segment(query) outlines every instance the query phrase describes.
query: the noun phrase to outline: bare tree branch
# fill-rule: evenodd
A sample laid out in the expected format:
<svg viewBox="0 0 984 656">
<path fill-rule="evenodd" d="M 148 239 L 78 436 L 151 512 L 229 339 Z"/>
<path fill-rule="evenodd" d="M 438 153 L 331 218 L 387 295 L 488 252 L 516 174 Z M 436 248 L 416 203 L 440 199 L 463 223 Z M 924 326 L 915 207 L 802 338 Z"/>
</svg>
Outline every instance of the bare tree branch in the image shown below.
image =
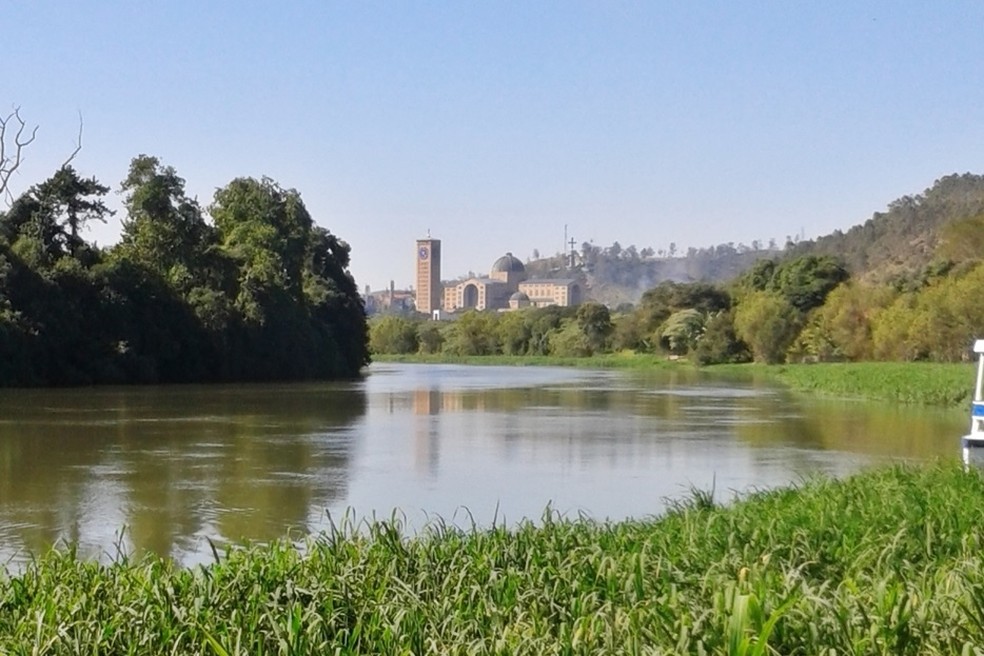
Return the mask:
<svg viewBox="0 0 984 656">
<path fill-rule="evenodd" d="M 84 123 L 82 114 L 79 110 L 79 127 L 76 147 L 74 150 L 61 166 L 62 169 L 68 166 L 82 149 L 82 141 L 83 129 Z"/>
<path fill-rule="evenodd" d="M 26 123 L 19 115 L 19 107 L 14 107 L 12 111 L 4 117 L 0 118 L 0 195 L 7 199 L 8 204 L 14 200 L 8 185 L 9 180 L 23 162 L 23 150 L 34 141 L 38 130 L 38 125 L 31 129 L 30 136 L 23 135 L 27 128 Z M 12 136 L 7 133 L 16 128 Z M 8 155 L 8 148 L 12 148 L 12 152 Z"/>
</svg>

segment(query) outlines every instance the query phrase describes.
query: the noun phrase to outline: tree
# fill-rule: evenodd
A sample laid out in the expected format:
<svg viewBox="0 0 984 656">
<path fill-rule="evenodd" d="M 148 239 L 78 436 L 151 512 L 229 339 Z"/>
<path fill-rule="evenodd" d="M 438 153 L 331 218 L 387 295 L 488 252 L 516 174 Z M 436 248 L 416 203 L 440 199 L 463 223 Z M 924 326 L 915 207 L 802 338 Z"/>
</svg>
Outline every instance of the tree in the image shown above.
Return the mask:
<svg viewBox="0 0 984 656">
<path fill-rule="evenodd" d="M 206 268 L 206 254 L 217 242 L 214 230 L 206 224 L 201 209 L 196 201 L 187 197 L 184 190 L 185 182 L 171 166 L 163 166 L 156 156 L 140 155 L 132 160 L 127 177 L 121 184 L 127 216 L 123 223 L 122 239 L 117 249 L 117 256 L 129 257 L 151 268 L 182 292 L 188 292 L 191 286 L 189 279 L 200 279 Z"/>
<path fill-rule="evenodd" d="M 849 282 L 839 286 L 828 295 L 823 306 L 817 309 L 814 321 L 835 347 L 835 355 L 851 360 L 862 360 L 874 356 L 872 336 L 873 327 L 880 313 L 893 302 L 897 295 L 892 288 L 885 286 L 870 286 L 853 282 Z"/>
<path fill-rule="evenodd" d="M 351 376 L 370 361 L 368 350 L 368 330 L 363 299 L 359 293 L 354 279 L 348 270 L 350 259 L 350 246 L 323 227 L 315 226 L 311 231 L 307 263 L 304 272 L 303 302 L 306 306 L 317 332 L 333 346 L 327 356 L 332 375 Z"/>
<path fill-rule="evenodd" d="M 705 283 L 680 283 L 666 281 L 647 291 L 643 295 L 637 311 L 640 317 L 640 328 L 647 333 L 653 332 L 675 312 L 686 309 L 694 309 L 704 314 L 727 310 L 731 305 L 730 295 L 724 290 L 716 286 Z"/>
<path fill-rule="evenodd" d="M 420 352 L 426 354 L 433 354 L 440 353 L 443 347 L 445 340 L 441 324 L 435 321 L 421 321 L 417 323 L 417 338 Z"/>
<path fill-rule="evenodd" d="M 742 299 L 736 309 L 734 323 L 737 337 L 750 346 L 756 360 L 771 364 L 782 362 L 785 358 L 786 351 L 798 332 L 800 325 L 800 315 L 792 305 L 780 295 L 769 292 L 753 292 Z"/>
<path fill-rule="evenodd" d="M 373 353 L 386 354 L 407 354 L 417 352 L 419 345 L 417 327 L 408 319 L 395 315 L 388 315 L 380 318 L 370 324 L 370 348 Z"/>
<path fill-rule="evenodd" d="M 587 302 L 577 306 L 576 317 L 577 324 L 584 337 L 584 342 L 589 354 L 605 350 L 610 336 L 613 331 L 613 326 L 608 308 L 601 304 L 594 302 Z"/>
<path fill-rule="evenodd" d="M 840 284 L 849 278 L 849 274 L 840 261 L 833 257 L 808 255 L 784 262 L 777 267 L 768 288 L 782 294 L 792 306 L 802 312 L 821 306 L 829 293 Z"/>
<path fill-rule="evenodd" d="M 633 311 L 629 311 L 616 314 L 613 318 L 612 347 L 615 351 L 626 350 L 648 350 L 650 346 L 640 324 L 640 317 L 638 313 Z"/>
<path fill-rule="evenodd" d="M 546 355 L 551 353 L 550 339 L 552 334 L 560 330 L 562 326 L 576 310 L 572 308 L 564 308 L 557 306 L 540 308 L 524 313 L 530 334 L 529 341 L 528 353 L 532 355 Z"/>
<path fill-rule="evenodd" d="M 22 238 L 32 241 L 44 261 L 49 264 L 67 255 L 80 258 L 83 252 L 90 252 L 90 256 L 85 258 L 87 265 L 95 262 L 95 256 L 91 254 L 91 249 L 78 234 L 90 220 L 104 221 L 112 213 L 100 199 L 110 190 L 94 178 L 82 179 L 72 166 L 64 166 L 46 181 L 33 186 L 13 203 L 9 211 L 0 217 L 0 232 L 11 244 Z"/>
<path fill-rule="evenodd" d="M 671 353 L 678 355 L 684 355 L 694 348 L 703 333 L 705 321 L 705 315 L 693 308 L 676 311 L 664 322 L 659 331 L 659 340 L 662 347 Z"/>
<path fill-rule="evenodd" d="M 302 299 L 303 273 L 313 222 L 296 190 L 282 188 L 270 179 L 238 178 L 217 191 L 210 211 L 216 226 L 223 249 L 239 264 L 239 290 L 237 304 L 250 321 L 263 323 L 278 303 L 287 303 Z"/>
<path fill-rule="evenodd" d="M 734 325 L 734 312 L 727 311 L 713 314 L 708 319 L 705 325 L 703 334 L 698 341 L 694 354 L 696 362 L 701 365 L 724 363 L 748 362 L 753 358 L 747 345 L 737 337 Z"/>
<path fill-rule="evenodd" d="M 949 223 L 942 228 L 940 236 L 940 243 L 937 249 L 937 255 L 954 262 L 978 261 L 984 257 L 984 213 L 970 218 Z"/>
<path fill-rule="evenodd" d="M 507 355 L 523 355 L 529 350 L 529 342 L 532 334 L 530 326 L 526 319 L 525 312 L 517 311 L 505 313 L 497 319 L 497 336 L 503 353 Z"/>
<path fill-rule="evenodd" d="M 551 332 L 548 337 L 549 351 L 551 355 L 562 357 L 586 357 L 592 355 L 593 351 L 589 344 L 585 334 L 575 321 L 568 321 L 557 329 Z"/>
<path fill-rule="evenodd" d="M 470 310 L 462 314 L 451 326 L 448 337 L 445 343 L 445 350 L 453 355 L 467 356 L 478 355 L 491 355 L 497 353 L 499 349 L 493 314 L 474 310 Z"/>
</svg>

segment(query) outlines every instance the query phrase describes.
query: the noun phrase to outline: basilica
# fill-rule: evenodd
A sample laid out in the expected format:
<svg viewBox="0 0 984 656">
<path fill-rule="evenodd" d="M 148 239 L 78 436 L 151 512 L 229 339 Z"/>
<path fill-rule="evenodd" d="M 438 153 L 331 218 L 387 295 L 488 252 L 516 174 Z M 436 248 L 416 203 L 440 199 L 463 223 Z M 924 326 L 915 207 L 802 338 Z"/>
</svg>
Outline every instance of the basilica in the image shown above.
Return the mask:
<svg viewBox="0 0 984 656">
<path fill-rule="evenodd" d="M 458 281 L 440 283 L 440 240 L 429 239 L 417 241 L 417 311 L 432 313 L 436 310 L 451 312 L 470 309 L 483 310 L 513 310 L 526 307 L 571 306 L 581 303 L 583 299 L 582 282 L 574 278 L 529 278 L 524 263 L 510 253 L 505 254 L 494 262 L 487 277 L 474 277 Z"/>
</svg>

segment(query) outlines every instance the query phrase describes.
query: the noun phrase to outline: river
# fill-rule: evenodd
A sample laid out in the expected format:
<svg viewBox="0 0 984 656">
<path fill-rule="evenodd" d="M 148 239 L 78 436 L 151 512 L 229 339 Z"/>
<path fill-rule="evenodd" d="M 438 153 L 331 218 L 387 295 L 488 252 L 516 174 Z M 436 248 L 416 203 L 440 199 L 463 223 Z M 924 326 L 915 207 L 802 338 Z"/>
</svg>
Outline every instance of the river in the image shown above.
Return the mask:
<svg viewBox="0 0 984 656">
<path fill-rule="evenodd" d="M 74 543 L 84 555 L 103 560 L 150 551 L 190 565 L 211 559 L 211 545 L 318 533 L 344 518 L 390 518 L 394 512 L 414 531 L 437 519 L 463 526 L 540 519 L 546 509 L 568 517 L 586 516 L 601 520 L 654 516 L 695 489 L 711 491 L 721 503 L 755 490 L 793 483 L 815 474 L 843 475 L 888 461 L 956 458 L 966 412 L 813 399 L 758 382 L 727 380 L 685 368 L 644 372 L 541 367 L 373 364 L 361 380 L 342 383 L 105 388 L 0 391 L 0 563 L 13 567 L 54 544 Z"/>
</svg>

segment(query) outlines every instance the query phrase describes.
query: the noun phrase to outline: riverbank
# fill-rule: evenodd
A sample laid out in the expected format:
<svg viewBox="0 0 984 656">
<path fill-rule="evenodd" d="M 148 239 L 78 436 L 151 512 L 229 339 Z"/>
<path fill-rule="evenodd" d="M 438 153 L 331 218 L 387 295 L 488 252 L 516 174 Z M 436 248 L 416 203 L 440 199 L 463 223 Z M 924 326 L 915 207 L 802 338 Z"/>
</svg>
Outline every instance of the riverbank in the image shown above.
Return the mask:
<svg viewBox="0 0 984 656">
<path fill-rule="evenodd" d="M 894 467 L 867 472 L 845 480 L 815 479 L 798 488 L 764 492 L 724 507 L 713 507 L 709 494 L 698 492 L 660 519 L 603 523 L 546 516 L 538 525 L 463 531 L 436 523 L 427 534 L 407 538 L 398 522 L 377 523 L 310 539 L 303 553 L 286 542 L 233 550 L 210 566 L 183 570 L 155 557 L 105 566 L 56 553 L 40 557 L 21 574 L 0 580 L 0 653 L 374 653 L 573 654 L 606 653 L 959 653 L 984 641 L 984 522 L 984 479 L 977 471 L 965 475 L 955 464 L 922 469 Z"/>
<path fill-rule="evenodd" d="M 727 364 L 706 366 L 699 369 L 710 373 L 747 379 L 762 379 L 778 382 L 795 391 L 827 396 L 949 407 L 965 406 L 970 402 L 974 381 L 974 364 L 964 363 L 843 362 L 831 363 L 772 365 L 752 364 Z M 564 358 L 549 356 L 491 356 L 451 357 L 439 355 L 373 356 L 380 362 L 447 363 L 478 365 L 551 366 L 636 369 L 680 367 L 696 367 L 686 360 L 671 360 L 655 354 L 616 353 L 580 358 Z"/>
<path fill-rule="evenodd" d="M 684 360 L 670 360 L 666 356 L 646 353 L 621 352 L 600 354 L 587 357 L 568 357 L 545 355 L 506 355 L 458 356 L 439 354 L 373 355 L 373 361 L 384 362 L 430 364 L 453 364 L 499 366 L 559 366 L 566 367 L 643 369 L 660 367 L 693 366 Z"/>
</svg>

